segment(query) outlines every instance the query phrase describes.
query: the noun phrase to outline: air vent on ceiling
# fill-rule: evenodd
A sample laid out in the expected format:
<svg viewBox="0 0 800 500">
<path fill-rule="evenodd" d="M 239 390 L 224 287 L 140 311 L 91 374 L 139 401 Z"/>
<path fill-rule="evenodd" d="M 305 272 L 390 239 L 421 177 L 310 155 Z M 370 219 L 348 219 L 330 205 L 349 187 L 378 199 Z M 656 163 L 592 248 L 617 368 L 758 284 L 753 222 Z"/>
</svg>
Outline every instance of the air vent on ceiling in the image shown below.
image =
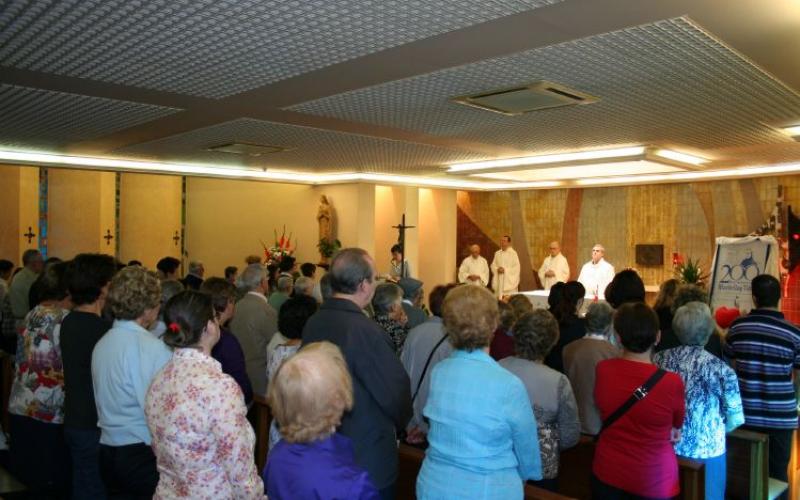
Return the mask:
<svg viewBox="0 0 800 500">
<path fill-rule="evenodd" d="M 277 146 L 242 143 L 230 143 L 217 146 L 209 147 L 208 151 L 220 152 L 252 156 L 259 156 L 287 151 L 289 148 Z"/>
<path fill-rule="evenodd" d="M 518 115 L 537 110 L 580 104 L 587 104 L 599 101 L 597 97 L 571 89 L 562 85 L 546 81 L 538 81 L 530 84 L 457 97 L 453 98 L 454 102 L 507 115 Z"/>
</svg>

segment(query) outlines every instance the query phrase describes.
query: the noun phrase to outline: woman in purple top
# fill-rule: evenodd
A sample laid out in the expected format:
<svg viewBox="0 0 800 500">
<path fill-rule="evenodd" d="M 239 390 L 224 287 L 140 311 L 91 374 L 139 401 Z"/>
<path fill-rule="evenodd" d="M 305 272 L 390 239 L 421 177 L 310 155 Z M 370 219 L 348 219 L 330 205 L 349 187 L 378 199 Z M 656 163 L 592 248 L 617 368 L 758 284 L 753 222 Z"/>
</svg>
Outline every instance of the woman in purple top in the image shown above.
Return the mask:
<svg viewBox="0 0 800 500">
<path fill-rule="evenodd" d="M 339 348 L 328 342 L 311 343 L 283 362 L 269 386 L 268 397 L 274 417 L 279 423 L 283 439 L 272 449 L 262 475 L 269 500 L 309 498 L 324 500 L 344 499 L 379 500 L 379 496 L 366 471 L 355 464 L 353 448 L 350 439 L 335 432 L 344 411 L 351 410 L 353 403 L 352 381 Z"/>
<path fill-rule="evenodd" d="M 244 396 L 245 404 L 249 406 L 253 398 L 253 390 L 250 380 L 246 371 L 244 353 L 238 340 L 225 325 L 233 315 L 236 292 L 235 286 L 223 278 L 213 277 L 204 281 L 200 288 L 200 291 L 211 295 L 214 309 L 217 315 L 220 328 L 220 339 L 211 351 L 212 357 L 220 362 L 223 372 L 231 376 L 239 385 Z"/>
</svg>

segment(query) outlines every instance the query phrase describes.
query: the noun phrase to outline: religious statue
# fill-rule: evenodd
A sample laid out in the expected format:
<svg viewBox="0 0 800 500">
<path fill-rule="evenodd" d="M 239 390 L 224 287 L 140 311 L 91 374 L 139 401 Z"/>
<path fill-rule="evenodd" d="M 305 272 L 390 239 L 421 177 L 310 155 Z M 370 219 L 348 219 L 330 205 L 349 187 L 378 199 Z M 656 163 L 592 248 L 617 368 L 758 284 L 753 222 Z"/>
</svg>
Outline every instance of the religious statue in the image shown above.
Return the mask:
<svg viewBox="0 0 800 500">
<path fill-rule="evenodd" d="M 319 239 L 322 240 L 331 241 L 332 233 L 332 209 L 330 203 L 325 195 L 321 195 L 319 209 L 318 207 L 317 219 L 319 226 Z"/>
<path fill-rule="evenodd" d="M 321 258 L 320 264 L 328 264 L 330 259 L 341 247 L 341 242 L 333 236 L 333 212 L 332 207 L 325 195 L 321 195 L 320 204 L 317 215 L 317 219 L 319 226 L 319 241 L 316 247 L 319 249 Z"/>
</svg>

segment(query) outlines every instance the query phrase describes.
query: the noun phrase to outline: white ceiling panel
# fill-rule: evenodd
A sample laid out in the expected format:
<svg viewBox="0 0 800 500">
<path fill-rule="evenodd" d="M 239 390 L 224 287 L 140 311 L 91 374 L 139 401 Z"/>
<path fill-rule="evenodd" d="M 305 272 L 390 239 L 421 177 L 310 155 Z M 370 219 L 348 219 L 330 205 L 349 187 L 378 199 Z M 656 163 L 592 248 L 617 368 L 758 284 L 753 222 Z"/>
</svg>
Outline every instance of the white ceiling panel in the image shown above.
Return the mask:
<svg viewBox="0 0 800 500">
<path fill-rule="evenodd" d="M 69 143 L 92 139 L 165 116 L 180 111 L 173 108 L 141 104 L 118 100 L 57 92 L 4 84 L 0 84 L 0 146 L 10 148 L 31 148 L 52 149 L 61 147 Z"/>
<path fill-rule="evenodd" d="M 337 172 L 348 171 L 378 173 L 426 174 L 442 172 L 441 165 L 452 162 L 476 161 L 487 157 L 467 152 L 432 146 L 318 129 L 250 119 L 241 119 L 162 139 L 124 148 L 113 152 L 121 156 L 132 155 L 138 158 L 157 158 L 165 161 L 215 164 L 225 166 L 262 166 L 279 169 L 308 170 L 319 172 Z M 251 158 L 227 153 L 207 151 L 209 147 L 231 143 L 240 142 L 281 147 L 289 150 Z"/>
<path fill-rule="evenodd" d="M 378 51 L 499 18 L 556 3 L 561 0 L 119 0 L 7 0 L 0 3 L 0 65 L 191 95 L 220 98 Z"/>
<path fill-rule="evenodd" d="M 536 153 L 545 153 L 633 144 L 683 145 L 695 149 L 747 146 L 754 144 L 783 144 L 792 140 L 768 125 L 800 117 L 800 97 L 688 19 L 680 17 L 448 69 L 315 100 L 287 108 L 294 111 L 512 147 Z M 598 103 L 538 111 L 519 116 L 506 116 L 451 103 L 451 97 L 542 80 L 557 82 L 601 98 Z"/>
</svg>

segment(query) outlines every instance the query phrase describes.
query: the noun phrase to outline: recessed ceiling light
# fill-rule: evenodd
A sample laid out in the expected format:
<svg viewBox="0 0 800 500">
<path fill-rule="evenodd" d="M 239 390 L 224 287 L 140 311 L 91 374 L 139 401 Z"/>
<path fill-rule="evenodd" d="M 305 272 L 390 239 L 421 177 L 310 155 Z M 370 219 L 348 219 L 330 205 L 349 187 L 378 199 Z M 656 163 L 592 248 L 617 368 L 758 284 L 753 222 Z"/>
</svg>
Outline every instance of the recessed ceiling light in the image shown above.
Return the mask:
<svg viewBox="0 0 800 500">
<path fill-rule="evenodd" d="M 540 170 L 546 167 L 571 167 L 604 164 L 620 164 L 624 162 L 640 162 L 659 163 L 685 169 L 698 166 L 708 161 L 706 159 L 672 150 L 640 146 L 631 147 L 547 155 L 542 155 L 463 163 L 450 165 L 447 172 L 452 173 L 463 172 L 488 173 L 500 170 L 507 171 L 520 171 L 524 169 L 515 168 L 527 166 L 529 170 Z"/>
<path fill-rule="evenodd" d="M 789 135 L 793 137 L 797 137 L 800 136 L 800 125 L 793 125 L 795 126 L 790 126 L 782 128 L 783 131 Z"/>
<path fill-rule="evenodd" d="M 645 154 L 646 148 L 642 146 L 631 147 L 558 154 L 521 157 L 455 164 L 449 166 L 448 172 L 476 171 L 530 165 L 562 164 L 584 162 L 591 162 L 597 160 L 623 159 L 627 158 L 640 157 Z"/>
</svg>

